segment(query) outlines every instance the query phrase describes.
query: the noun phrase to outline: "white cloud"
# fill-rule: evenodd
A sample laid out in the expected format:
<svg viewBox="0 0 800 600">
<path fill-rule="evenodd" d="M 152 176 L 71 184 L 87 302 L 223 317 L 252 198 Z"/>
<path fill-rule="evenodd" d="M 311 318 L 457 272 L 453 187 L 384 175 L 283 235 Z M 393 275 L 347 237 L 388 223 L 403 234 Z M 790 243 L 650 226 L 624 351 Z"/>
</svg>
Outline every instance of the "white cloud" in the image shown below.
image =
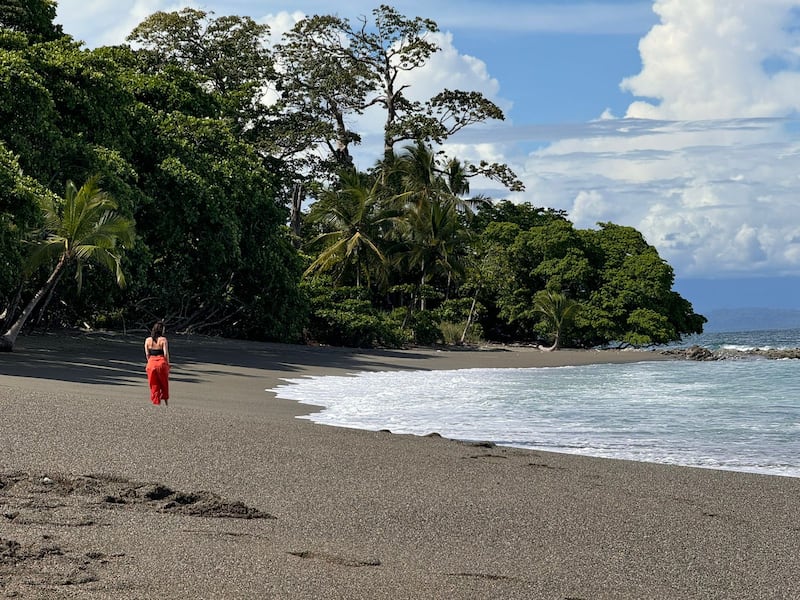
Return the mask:
<svg viewBox="0 0 800 600">
<path fill-rule="evenodd" d="M 111 2 L 107 0 L 58 0 L 56 22 L 63 25 L 64 31 L 79 40 L 85 41 L 89 47 L 122 44 L 129 33 L 148 16 L 158 11 L 174 11 L 186 6 L 195 6 L 193 2 L 162 0 L 136 0 L 131 3 Z"/>
<path fill-rule="evenodd" d="M 282 11 L 275 14 L 271 13 L 256 19 L 260 23 L 270 26 L 270 43 L 274 45 L 280 42 L 283 35 L 291 30 L 299 21 L 303 20 L 306 16 L 302 11 L 295 11 L 290 13 L 286 11 Z"/>
<path fill-rule="evenodd" d="M 632 137 L 584 138 L 559 141 L 533 154 L 524 171 L 535 173 L 528 194 L 534 204 L 565 208 L 578 227 L 592 227 L 597 221 L 611 221 L 636 227 L 682 275 L 710 276 L 751 271 L 800 272 L 797 250 L 785 242 L 800 225 L 800 207 L 796 201 L 800 169 L 800 144 L 794 142 L 781 125 L 770 121 L 771 126 L 753 130 L 719 130 L 707 123 L 708 130 Z M 744 235 L 743 224 L 750 227 Z"/>
<path fill-rule="evenodd" d="M 485 63 L 478 58 L 460 53 L 454 45 L 452 33 L 438 33 L 429 35 L 429 39 L 438 45 L 439 49 L 424 66 L 416 70 L 401 74 L 397 82 L 401 85 L 407 83 L 411 84 L 409 96 L 417 100 L 425 100 L 445 88 L 480 91 L 490 99 L 498 100 L 500 86 L 498 81 L 490 76 Z M 511 104 L 507 101 L 501 101 L 507 110 Z"/>
<path fill-rule="evenodd" d="M 657 0 L 653 8 L 662 20 L 639 43 L 643 66 L 641 73 L 622 81 L 622 87 L 637 96 L 655 98 L 658 102 L 638 101 L 629 106 L 627 116 L 637 118 L 678 119 L 707 119 L 781 115 L 800 109 L 800 72 L 769 73 L 764 67 L 765 62 L 771 60 L 796 62 L 797 33 L 791 34 L 786 27 L 792 19 L 791 9 L 799 7 L 795 0 L 761 0 L 757 2 L 742 0 Z"/>
<path fill-rule="evenodd" d="M 233 14 L 250 16 L 258 22 L 268 24 L 271 28 L 272 40 L 277 41 L 282 33 L 289 30 L 296 22 L 306 15 L 300 11 L 277 10 L 271 13 L 264 9 L 264 5 L 279 3 L 241 1 L 237 2 L 223 2 L 203 0 L 135 0 L 131 2 L 122 2 L 118 0 L 58 0 L 56 22 L 63 25 L 64 31 L 77 39 L 85 41 L 89 47 L 122 44 L 133 29 L 149 16 L 158 11 L 171 12 L 190 7 L 212 13 L 217 16 Z"/>
<path fill-rule="evenodd" d="M 571 220 L 580 228 L 587 228 L 602 220 L 607 219 L 612 208 L 601 193 L 597 190 L 587 191 L 581 190 L 574 199 L 572 211 L 570 215 Z"/>
<path fill-rule="evenodd" d="M 788 0 L 657 0 L 653 5 L 661 20 L 640 42 L 642 72 L 623 81 L 623 88 L 642 98 L 631 103 L 625 119 L 612 119 L 606 110 L 598 121 L 581 125 L 540 127 L 540 139 L 550 143 L 530 153 L 522 174 L 529 188 L 524 198 L 534 204 L 566 209 L 578 227 L 592 227 L 596 221 L 612 221 L 638 228 L 683 277 L 713 277 L 758 272 L 762 274 L 800 274 L 800 205 L 797 201 L 800 167 L 800 144 L 796 140 L 800 107 L 798 59 L 800 2 Z"/>
</svg>

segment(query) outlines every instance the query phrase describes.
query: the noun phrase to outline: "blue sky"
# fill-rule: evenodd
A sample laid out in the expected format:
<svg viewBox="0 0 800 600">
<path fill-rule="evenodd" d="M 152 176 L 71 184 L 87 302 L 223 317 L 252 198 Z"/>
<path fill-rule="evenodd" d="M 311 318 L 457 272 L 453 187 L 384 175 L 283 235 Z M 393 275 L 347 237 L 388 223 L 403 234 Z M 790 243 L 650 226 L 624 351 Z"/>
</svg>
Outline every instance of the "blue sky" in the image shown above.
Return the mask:
<svg viewBox="0 0 800 600">
<path fill-rule="evenodd" d="M 409 81 L 421 97 L 444 87 L 479 90 L 503 108 L 507 120 L 467 130 L 451 139 L 447 152 L 472 161 L 483 159 L 508 163 L 525 183 L 527 191 L 513 195 L 487 184 L 473 186 L 473 192 L 566 210 L 577 227 L 589 228 L 604 220 L 638 228 L 676 270 L 676 288 L 702 313 L 718 308 L 767 307 L 800 309 L 800 7 L 800 0 L 441 0 L 436 2 L 411 0 L 390 3 L 405 15 L 433 18 L 442 30 L 436 40 L 442 49 L 431 64 Z M 134 26 L 155 10 L 175 10 L 188 5 L 217 13 L 247 15 L 270 25 L 276 37 L 303 15 L 336 13 L 351 20 L 368 13 L 380 2 L 349 1 L 338 5 L 325 0 L 254 0 L 189 2 L 169 0 L 59 0 L 58 19 L 68 33 L 92 46 L 121 43 Z M 356 157 L 367 167 L 379 154 L 380 118 L 368 114 L 359 126 L 368 133 Z"/>
</svg>

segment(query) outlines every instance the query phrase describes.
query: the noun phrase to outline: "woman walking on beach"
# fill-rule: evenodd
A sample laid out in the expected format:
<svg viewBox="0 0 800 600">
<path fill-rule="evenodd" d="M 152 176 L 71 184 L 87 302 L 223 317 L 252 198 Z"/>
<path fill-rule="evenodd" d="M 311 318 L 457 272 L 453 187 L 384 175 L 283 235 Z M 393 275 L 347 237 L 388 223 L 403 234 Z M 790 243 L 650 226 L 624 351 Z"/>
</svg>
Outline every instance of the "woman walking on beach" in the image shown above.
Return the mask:
<svg viewBox="0 0 800 600">
<path fill-rule="evenodd" d="M 164 323 L 160 321 L 153 325 L 150 337 L 145 340 L 144 347 L 147 363 L 146 369 L 151 395 L 151 402 L 156 405 L 160 405 L 161 401 L 167 406 L 169 397 L 169 383 L 168 379 L 170 370 L 168 341 L 164 334 Z"/>
</svg>

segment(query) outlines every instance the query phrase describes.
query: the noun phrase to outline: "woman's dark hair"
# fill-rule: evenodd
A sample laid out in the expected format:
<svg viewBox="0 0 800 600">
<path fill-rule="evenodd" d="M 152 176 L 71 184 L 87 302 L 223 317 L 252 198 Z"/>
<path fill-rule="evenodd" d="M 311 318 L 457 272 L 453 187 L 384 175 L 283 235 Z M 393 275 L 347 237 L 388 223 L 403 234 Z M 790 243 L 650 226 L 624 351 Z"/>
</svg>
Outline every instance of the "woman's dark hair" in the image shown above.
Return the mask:
<svg viewBox="0 0 800 600">
<path fill-rule="evenodd" d="M 164 323 L 161 321 L 154 323 L 151 333 L 151 336 L 154 341 L 157 341 L 159 337 L 163 336 L 164 330 Z"/>
</svg>

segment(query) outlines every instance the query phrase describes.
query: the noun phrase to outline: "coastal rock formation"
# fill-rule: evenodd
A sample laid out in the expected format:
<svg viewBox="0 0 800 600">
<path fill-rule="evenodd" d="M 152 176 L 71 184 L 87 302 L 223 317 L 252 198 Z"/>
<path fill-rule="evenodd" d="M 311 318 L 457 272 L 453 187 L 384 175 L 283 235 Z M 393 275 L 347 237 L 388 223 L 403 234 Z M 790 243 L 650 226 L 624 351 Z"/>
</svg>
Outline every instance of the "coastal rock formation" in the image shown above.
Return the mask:
<svg viewBox="0 0 800 600">
<path fill-rule="evenodd" d="M 772 359 L 800 359 L 800 348 L 795 348 L 793 349 L 774 349 L 754 350 L 753 353 L 757 354 L 757 355 Z"/>
<path fill-rule="evenodd" d="M 726 349 L 711 350 L 702 346 L 694 345 L 687 348 L 663 350 L 662 354 L 684 358 L 688 360 L 701 361 L 731 360 L 753 358 L 780 359 L 800 359 L 800 348 L 786 349 L 761 349 L 757 348 L 744 350 Z"/>
</svg>

